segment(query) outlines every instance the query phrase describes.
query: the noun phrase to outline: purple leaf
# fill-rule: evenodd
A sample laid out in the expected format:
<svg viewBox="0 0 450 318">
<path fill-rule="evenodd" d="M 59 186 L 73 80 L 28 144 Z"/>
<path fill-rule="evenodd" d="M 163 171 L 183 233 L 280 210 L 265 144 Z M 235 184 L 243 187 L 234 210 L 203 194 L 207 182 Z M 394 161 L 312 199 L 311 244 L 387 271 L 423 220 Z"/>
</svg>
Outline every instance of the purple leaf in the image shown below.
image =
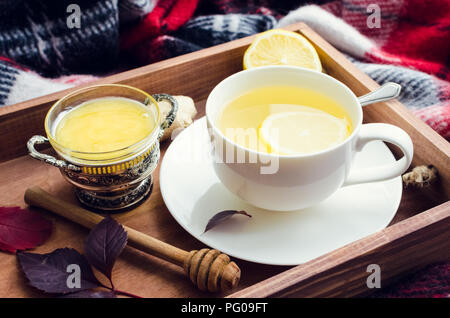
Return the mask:
<svg viewBox="0 0 450 318">
<path fill-rule="evenodd" d="M 47 293 L 72 293 L 101 286 L 94 274 L 89 264 L 84 256 L 78 253 L 75 249 L 67 248 L 57 249 L 51 253 L 47 254 L 39 254 L 23 252 L 18 252 L 17 256 L 21 267 L 29 281 L 30 285 Z M 75 266 L 79 266 L 79 272 L 80 276 L 77 282 L 76 275 L 77 271 Z M 75 284 L 79 281 L 79 287 Z"/>
<path fill-rule="evenodd" d="M 59 298 L 116 298 L 116 294 L 114 292 L 108 291 L 101 291 L 86 290 L 78 292 L 64 295 Z"/>
<path fill-rule="evenodd" d="M 117 258 L 127 244 L 127 233 L 121 225 L 111 217 L 106 217 L 92 230 L 87 238 L 85 246 L 85 255 L 91 265 L 92 265 L 100 271 L 111 280 L 112 269 Z"/>
<path fill-rule="evenodd" d="M 226 210 L 216 214 L 210 219 L 205 228 L 205 229 L 204 233 L 208 231 L 214 227 L 236 214 L 244 215 L 249 217 L 253 217 L 252 216 L 244 211 L 230 210 Z"/>
</svg>

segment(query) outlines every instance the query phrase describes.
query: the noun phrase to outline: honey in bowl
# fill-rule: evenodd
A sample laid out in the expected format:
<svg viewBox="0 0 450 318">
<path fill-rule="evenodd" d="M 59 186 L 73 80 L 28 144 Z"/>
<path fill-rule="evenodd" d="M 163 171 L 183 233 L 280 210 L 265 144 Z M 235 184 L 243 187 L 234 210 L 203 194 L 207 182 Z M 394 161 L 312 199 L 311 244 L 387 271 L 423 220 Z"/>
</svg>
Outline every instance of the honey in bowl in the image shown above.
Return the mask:
<svg viewBox="0 0 450 318">
<path fill-rule="evenodd" d="M 352 122 L 350 116 L 344 108 L 331 98 L 320 92 L 311 89 L 287 86 L 268 86 L 251 90 L 233 100 L 225 106 L 218 120 L 218 127 L 227 138 L 244 147 L 257 151 L 282 155 L 308 154 L 324 150 L 345 140 L 352 132 Z"/>
<path fill-rule="evenodd" d="M 89 153 L 101 153 L 115 151 L 128 147 L 142 140 L 152 132 L 156 124 L 155 119 L 149 108 L 135 100 L 121 97 L 106 97 L 90 100 L 60 114 L 58 117 L 60 117 L 55 126 L 54 134 L 56 142 L 62 146 L 73 151 Z"/>
</svg>

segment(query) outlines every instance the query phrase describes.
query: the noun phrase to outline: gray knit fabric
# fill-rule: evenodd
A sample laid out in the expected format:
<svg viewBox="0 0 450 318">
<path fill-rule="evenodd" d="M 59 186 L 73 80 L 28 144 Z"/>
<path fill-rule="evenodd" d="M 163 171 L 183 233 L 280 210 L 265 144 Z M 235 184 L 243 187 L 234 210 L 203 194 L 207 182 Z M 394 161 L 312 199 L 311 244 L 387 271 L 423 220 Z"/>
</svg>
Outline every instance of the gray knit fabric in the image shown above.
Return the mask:
<svg viewBox="0 0 450 318">
<path fill-rule="evenodd" d="M 276 19 L 271 16 L 262 15 L 236 14 L 229 14 L 227 15 L 211 15 L 195 17 L 188 22 L 177 32 L 177 36 L 181 38 L 185 41 L 189 41 L 194 44 L 201 46 L 209 46 L 218 44 L 237 39 L 270 29 L 274 27 L 276 23 Z"/>
<path fill-rule="evenodd" d="M 347 55 L 347 58 L 360 68 L 364 72 L 381 85 L 387 82 L 393 82 L 401 83 L 402 89 L 399 99 L 405 105 L 412 110 L 415 110 L 440 103 L 440 95 L 441 90 L 440 86 L 445 87 L 446 83 L 427 74 L 422 72 L 391 65 L 387 65 L 361 62 Z"/>
</svg>

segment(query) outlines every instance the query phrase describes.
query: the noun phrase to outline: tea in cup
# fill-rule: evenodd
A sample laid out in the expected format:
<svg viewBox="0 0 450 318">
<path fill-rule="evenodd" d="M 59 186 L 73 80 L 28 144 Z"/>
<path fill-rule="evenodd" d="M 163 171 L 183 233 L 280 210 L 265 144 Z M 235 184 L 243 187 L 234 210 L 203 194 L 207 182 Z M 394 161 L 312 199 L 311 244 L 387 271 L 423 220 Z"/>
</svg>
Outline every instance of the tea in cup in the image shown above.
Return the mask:
<svg viewBox="0 0 450 318">
<path fill-rule="evenodd" d="M 342 186 L 367 182 L 382 181 L 400 176 L 410 165 L 414 153 L 411 138 L 400 128 L 387 124 L 362 124 L 362 107 L 357 98 L 347 86 L 328 75 L 294 66 L 265 66 L 239 72 L 225 79 L 212 90 L 206 102 L 206 117 L 213 147 L 213 166 L 218 177 L 229 190 L 244 200 L 260 208 L 284 211 L 302 209 L 316 204 L 327 198 Z M 358 170 L 351 170 L 354 155 L 371 140 L 381 140 L 395 144 L 402 150 L 404 157 L 392 164 Z"/>
<path fill-rule="evenodd" d="M 37 135 L 30 138 L 27 144 L 30 155 L 34 158 L 58 167 L 63 175 L 74 187 L 77 198 L 84 205 L 91 209 L 106 212 L 115 212 L 134 207 L 144 201 L 151 191 L 153 183 L 152 174 L 158 164 L 160 156 L 159 141 L 165 129 L 171 125 L 176 115 L 179 103 L 169 94 L 159 94 L 151 95 L 139 89 L 130 86 L 115 84 L 104 84 L 79 89 L 58 100 L 49 110 L 45 119 L 46 136 Z M 49 142 L 58 157 L 39 152 L 34 146 Z M 171 110 L 165 118 L 161 118 L 158 102 L 164 100 L 170 102 Z"/>
<path fill-rule="evenodd" d="M 253 89 L 239 96 L 226 105 L 218 119 L 218 126 L 224 136 L 243 147 L 257 151 L 282 155 L 293 154 L 306 154 L 321 151 L 345 140 L 353 130 L 351 118 L 347 111 L 335 101 L 321 92 L 296 86 L 283 86 L 275 85 Z"/>
</svg>

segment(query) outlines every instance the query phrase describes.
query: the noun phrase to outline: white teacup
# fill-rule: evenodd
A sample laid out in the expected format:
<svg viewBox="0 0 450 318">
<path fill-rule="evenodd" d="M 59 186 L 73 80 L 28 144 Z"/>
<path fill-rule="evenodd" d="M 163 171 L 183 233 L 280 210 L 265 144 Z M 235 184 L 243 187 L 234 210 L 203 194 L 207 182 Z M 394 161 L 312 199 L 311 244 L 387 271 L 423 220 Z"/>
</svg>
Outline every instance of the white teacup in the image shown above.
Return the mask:
<svg viewBox="0 0 450 318">
<path fill-rule="evenodd" d="M 213 147 L 214 169 L 221 182 L 232 192 L 244 200 L 258 207 L 270 210 L 283 211 L 302 209 L 316 204 L 327 198 L 342 186 L 370 182 L 381 181 L 397 177 L 407 170 L 413 158 L 413 144 L 407 133 L 396 126 L 380 123 L 362 125 L 363 117 L 361 104 L 351 90 L 341 82 L 325 74 L 293 66 L 266 66 L 238 72 L 219 83 L 211 92 L 206 102 L 206 117 Z M 282 85 L 297 86 L 321 91 L 347 109 L 353 123 L 353 133 L 342 142 L 322 151 L 310 154 L 284 155 L 269 154 L 244 148 L 224 136 L 217 126 L 218 119 L 224 107 L 234 98 L 256 88 L 271 85 Z M 382 140 L 398 146 L 405 156 L 394 163 L 356 171 L 351 169 L 353 158 L 367 143 L 374 140 Z"/>
</svg>

